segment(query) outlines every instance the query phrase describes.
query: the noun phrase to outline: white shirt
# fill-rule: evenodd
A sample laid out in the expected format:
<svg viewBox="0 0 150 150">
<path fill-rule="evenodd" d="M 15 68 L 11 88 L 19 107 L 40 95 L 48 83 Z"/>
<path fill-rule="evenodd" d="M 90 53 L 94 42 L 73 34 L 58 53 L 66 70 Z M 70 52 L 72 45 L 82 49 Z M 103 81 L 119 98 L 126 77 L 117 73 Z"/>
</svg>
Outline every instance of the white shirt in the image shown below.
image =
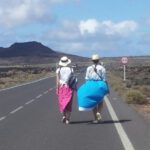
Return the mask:
<svg viewBox="0 0 150 150">
<path fill-rule="evenodd" d="M 56 71 L 56 74 L 58 74 L 60 80 L 59 81 L 60 84 L 67 84 L 68 81 L 70 77 L 71 73 L 72 71 L 73 73 L 73 69 L 69 67 L 60 67 L 62 68 L 58 68 Z"/>
<path fill-rule="evenodd" d="M 106 72 L 105 68 L 101 65 L 97 64 L 96 67 L 97 73 L 94 71 L 95 65 L 89 66 L 86 71 L 86 74 L 85 79 L 88 80 L 102 80 L 106 81 Z"/>
</svg>

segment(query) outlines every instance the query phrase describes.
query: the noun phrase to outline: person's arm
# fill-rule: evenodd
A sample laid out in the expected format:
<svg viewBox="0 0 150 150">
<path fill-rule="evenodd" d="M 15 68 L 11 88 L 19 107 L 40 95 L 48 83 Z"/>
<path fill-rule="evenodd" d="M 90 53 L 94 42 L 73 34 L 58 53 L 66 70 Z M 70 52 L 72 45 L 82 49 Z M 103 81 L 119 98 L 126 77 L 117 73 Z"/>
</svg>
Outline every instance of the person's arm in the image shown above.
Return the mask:
<svg viewBox="0 0 150 150">
<path fill-rule="evenodd" d="M 89 80 L 89 66 L 86 71 L 85 80 Z"/>
<path fill-rule="evenodd" d="M 58 94 L 58 90 L 59 92 L 58 88 L 59 90 L 59 84 L 60 76 L 59 78 L 60 74 L 60 69 L 57 69 L 56 72 L 56 94 Z"/>
<path fill-rule="evenodd" d="M 104 81 L 108 80 L 106 78 L 106 70 L 103 66 L 102 71 L 102 77 L 103 81 Z"/>
<path fill-rule="evenodd" d="M 107 83 L 106 70 L 104 67 L 103 72 L 103 79 L 105 82 L 107 86 L 108 91 L 107 92 L 108 95 L 110 93 L 108 81 Z"/>
</svg>

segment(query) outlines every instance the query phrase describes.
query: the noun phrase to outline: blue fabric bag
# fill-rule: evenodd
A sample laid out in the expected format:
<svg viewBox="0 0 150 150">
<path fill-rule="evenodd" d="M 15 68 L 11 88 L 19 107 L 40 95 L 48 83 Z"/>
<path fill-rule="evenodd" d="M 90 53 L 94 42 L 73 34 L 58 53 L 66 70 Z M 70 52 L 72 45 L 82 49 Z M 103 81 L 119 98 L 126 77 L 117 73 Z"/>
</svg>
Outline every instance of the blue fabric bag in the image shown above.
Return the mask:
<svg viewBox="0 0 150 150">
<path fill-rule="evenodd" d="M 78 90 L 77 93 L 78 102 L 78 106 L 80 111 L 89 110 L 93 109 L 98 103 L 102 102 L 104 97 L 108 92 L 108 87 L 105 81 L 101 81 L 89 80 L 87 81 L 82 85 L 81 86 Z"/>
</svg>

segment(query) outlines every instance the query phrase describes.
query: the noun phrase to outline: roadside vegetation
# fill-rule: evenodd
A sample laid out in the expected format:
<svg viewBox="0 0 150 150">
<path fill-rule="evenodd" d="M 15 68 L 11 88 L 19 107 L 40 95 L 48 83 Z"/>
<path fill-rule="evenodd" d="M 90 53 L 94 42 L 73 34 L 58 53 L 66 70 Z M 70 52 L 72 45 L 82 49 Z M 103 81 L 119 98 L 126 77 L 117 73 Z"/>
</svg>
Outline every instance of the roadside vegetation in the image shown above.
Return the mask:
<svg viewBox="0 0 150 150">
<path fill-rule="evenodd" d="M 13 86 L 24 83 L 35 80 L 48 76 L 53 76 L 55 75 L 56 67 L 56 63 L 52 63 L 50 64 L 46 64 L 28 65 L 15 65 L 9 66 L 0 66 L 0 89 L 2 89 Z M 81 68 L 84 69 L 86 68 L 84 66 L 87 64 L 83 63 L 83 65 L 81 62 L 82 66 L 76 67 L 79 68 L 81 71 Z M 76 68 L 75 64 L 73 67 L 75 67 L 75 71 L 77 72 L 80 70 L 76 70 Z"/>
<path fill-rule="evenodd" d="M 53 75 L 54 73 L 55 68 L 54 67 L 36 66 L 12 66 L 8 67 L 9 66 L 5 67 L 0 67 L 0 89 L 1 89 L 17 85 L 18 84 L 20 84 L 35 80 L 48 76 Z"/>
<path fill-rule="evenodd" d="M 128 65 L 126 68 L 126 81 L 123 81 L 123 68 L 120 64 L 120 66 L 112 65 L 114 67 L 110 67 L 108 73 L 108 77 L 109 83 L 112 89 L 118 93 L 128 104 L 130 104 L 147 119 L 150 121 L 150 66 L 148 65 L 137 65 L 139 66 Z"/>
<path fill-rule="evenodd" d="M 122 78 L 111 73 L 109 73 L 108 77 L 110 86 L 114 89 L 113 90 L 117 91 L 118 94 L 124 98 L 127 102 L 127 103 L 132 104 L 150 104 L 150 85 L 131 85 L 131 81 L 127 80 L 128 81 L 123 81 L 123 79 Z"/>
</svg>

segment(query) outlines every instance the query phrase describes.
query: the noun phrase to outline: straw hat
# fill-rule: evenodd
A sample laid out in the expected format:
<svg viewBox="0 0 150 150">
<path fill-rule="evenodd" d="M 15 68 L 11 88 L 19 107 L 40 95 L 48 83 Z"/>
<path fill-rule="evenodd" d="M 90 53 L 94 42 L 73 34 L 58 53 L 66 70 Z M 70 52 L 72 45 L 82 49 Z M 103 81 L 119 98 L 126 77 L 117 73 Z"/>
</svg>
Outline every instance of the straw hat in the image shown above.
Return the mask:
<svg viewBox="0 0 150 150">
<path fill-rule="evenodd" d="M 59 62 L 59 65 L 61 66 L 65 66 L 64 67 L 71 63 L 71 62 L 70 58 L 69 60 L 67 56 L 63 56 L 63 58 L 62 56 Z"/>
<path fill-rule="evenodd" d="M 99 60 L 100 58 L 98 54 L 93 54 L 91 58 L 93 60 Z"/>
</svg>

